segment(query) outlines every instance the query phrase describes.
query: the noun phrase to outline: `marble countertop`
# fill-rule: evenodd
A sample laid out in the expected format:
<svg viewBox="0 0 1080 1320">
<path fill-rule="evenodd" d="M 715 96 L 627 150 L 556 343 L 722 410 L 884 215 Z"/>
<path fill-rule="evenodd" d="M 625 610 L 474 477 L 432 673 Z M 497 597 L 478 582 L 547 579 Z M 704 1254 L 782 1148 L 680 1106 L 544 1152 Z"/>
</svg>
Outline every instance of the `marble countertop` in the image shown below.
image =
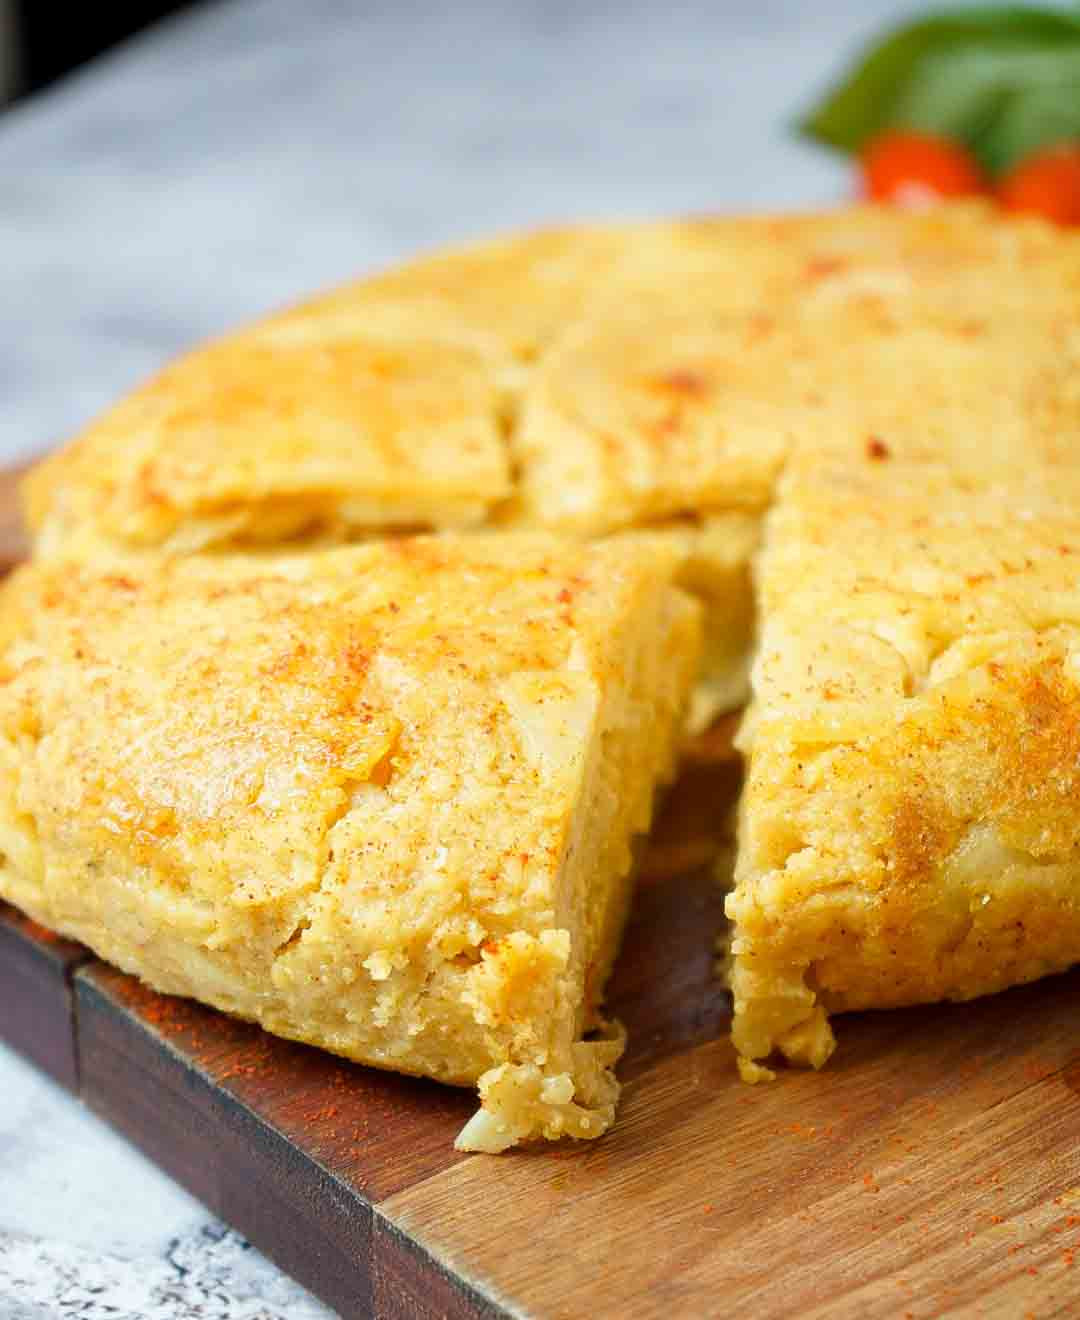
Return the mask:
<svg viewBox="0 0 1080 1320">
<path fill-rule="evenodd" d="M 651 3 L 586 0 L 381 0 L 231 0 L 170 20 L 47 93 L 0 116 L 0 463 L 21 460 L 67 437 L 107 402 L 184 346 L 293 297 L 436 243 L 554 219 L 805 206 L 831 202 L 851 187 L 846 165 L 794 139 L 791 118 L 870 34 L 914 7 L 883 0 L 673 0 Z M 79 1106 L 0 1047 L 0 1318 L 8 1320 L 220 1317 L 224 1320 L 303 1320 L 326 1312 Z"/>
</svg>

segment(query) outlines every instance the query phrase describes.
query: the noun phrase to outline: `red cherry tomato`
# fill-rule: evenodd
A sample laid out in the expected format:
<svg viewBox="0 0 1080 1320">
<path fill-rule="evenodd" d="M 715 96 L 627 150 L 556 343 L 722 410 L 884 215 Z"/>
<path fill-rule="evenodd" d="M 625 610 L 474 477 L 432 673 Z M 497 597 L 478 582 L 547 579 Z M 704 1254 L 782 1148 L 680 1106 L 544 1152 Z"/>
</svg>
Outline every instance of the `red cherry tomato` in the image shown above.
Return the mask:
<svg viewBox="0 0 1080 1320">
<path fill-rule="evenodd" d="M 999 200 L 1006 210 L 1038 214 L 1061 225 L 1080 225 L 1080 142 L 1071 142 L 1041 151 L 1022 161 L 1002 180 L 999 189 Z"/>
<path fill-rule="evenodd" d="M 976 160 L 964 146 L 933 135 L 910 132 L 889 132 L 871 141 L 861 154 L 863 195 L 871 199 L 911 207 L 925 206 L 940 199 L 982 193 L 988 190 L 988 183 Z"/>
</svg>

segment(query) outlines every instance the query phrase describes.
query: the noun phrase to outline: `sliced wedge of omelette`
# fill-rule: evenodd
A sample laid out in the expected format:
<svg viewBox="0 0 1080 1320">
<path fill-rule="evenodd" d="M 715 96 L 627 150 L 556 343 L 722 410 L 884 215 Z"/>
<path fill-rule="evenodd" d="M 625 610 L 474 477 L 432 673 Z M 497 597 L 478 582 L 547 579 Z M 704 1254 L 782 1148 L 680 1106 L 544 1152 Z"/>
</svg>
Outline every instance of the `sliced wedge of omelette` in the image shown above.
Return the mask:
<svg viewBox="0 0 1080 1320">
<path fill-rule="evenodd" d="M 263 561 L 228 556 L 27 565 L 2 590 L 0 637 L 0 895 L 164 992 L 187 995 L 358 1061 L 480 1088 L 481 1108 L 458 1139 L 465 1149 L 496 1151 L 528 1137 L 599 1136 L 613 1118 L 622 1033 L 601 1018 L 599 1003 L 629 905 L 633 839 L 647 830 L 656 786 L 672 776 L 683 709 L 698 665 L 700 607 L 670 584 L 671 564 L 663 550 L 623 546 L 586 548 L 529 535 L 400 540 Z"/>
<path fill-rule="evenodd" d="M 734 891 L 728 899 L 735 1042 L 747 1061 L 779 1051 L 795 1061 L 821 1065 L 834 1047 L 827 1012 L 972 997 L 1064 969 L 1080 957 L 1080 471 L 959 477 L 947 467 L 897 464 L 886 460 L 855 465 L 796 464 L 787 474 L 767 527 L 758 579 L 764 624 L 754 670 L 754 699 L 740 736 L 750 769 L 741 807 L 740 850 Z"/>
</svg>

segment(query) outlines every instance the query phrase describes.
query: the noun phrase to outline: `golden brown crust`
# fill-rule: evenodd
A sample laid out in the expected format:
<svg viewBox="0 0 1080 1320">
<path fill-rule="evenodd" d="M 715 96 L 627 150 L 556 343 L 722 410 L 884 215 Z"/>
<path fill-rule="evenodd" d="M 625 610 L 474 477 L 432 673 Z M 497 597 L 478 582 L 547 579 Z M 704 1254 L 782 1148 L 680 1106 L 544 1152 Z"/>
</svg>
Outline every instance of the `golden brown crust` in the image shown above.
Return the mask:
<svg viewBox="0 0 1080 1320">
<path fill-rule="evenodd" d="M 40 553 L 91 554 L 110 548 L 190 551 L 323 544 L 431 528 L 534 525 L 587 537 L 634 528 L 680 529 L 686 554 L 680 575 L 708 606 L 710 639 L 693 728 L 742 700 L 752 629 L 748 582 L 754 534 L 742 531 L 771 503 L 774 481 L 792 452 L 947 461 L 981 470 L 1022 450 L 1029 460 L 1069 464 L 1078 417 L 1080 245 L 1037 223 L 1005 221 L 988 208 L 966 204 L 915 217 L 880 208 L 850 208 L 822 215 L 700 220 L 552 230 L 442 253 L 323 295 L 188 356 L 112 410 L 26 482 L 26 503 Z"/>
<path fill-rule="evenodd" d="M 1024 448 L 1030 458 L 1068 463 L 1078 412 L 1080 245 L 1037 223 L 1002 220 L 987 208 L 963 205 L 912 218 L 880 208 L 852 208 L 825 215 L 556 230 L 440 255 L 332 292 L 189 356 L 114 409 L 27 483 L 27 506 L 43 548 L 111 543 L 196 548 L 317 538 L 356 539 L 381 528 L 437 527 L 515 518 L 592 533 L 646 522 L 766 506 L 781 463 L 790 452 L 830 452 L 853 458 L 879 446 L 896 458 L 981 466 Z"/>
<path fill-rule="evenodd" d="M 499 431 L 497 393 L 483 356 L 457 345 L 380 334 L 358 315 L 275 323 L 205 348 L 175 364 L 112 409 L 70 450 L 46 463 L 27 485 L 30 522 L 53 525 L 48 538 L 76 537 L 84 524 L 95 524 L 99 535 L 121 545 L 200 549 L 200 542 L 244 544 L 343 535 L 351 530 L 479 523 L 510 490 L 507 460 Z"/>
</svg>

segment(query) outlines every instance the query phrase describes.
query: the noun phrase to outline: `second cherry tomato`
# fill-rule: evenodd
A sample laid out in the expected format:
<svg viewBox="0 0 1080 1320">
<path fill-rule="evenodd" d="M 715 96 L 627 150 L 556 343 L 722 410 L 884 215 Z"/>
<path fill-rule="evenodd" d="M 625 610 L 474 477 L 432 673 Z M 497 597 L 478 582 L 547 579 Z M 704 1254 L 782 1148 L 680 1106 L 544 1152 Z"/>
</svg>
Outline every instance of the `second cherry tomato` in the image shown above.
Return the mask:
<svg viewBox="0 0 1080 1320">
<path fill-rule="evenodd" d="M 1038 153 L 1019 163 L 1000 185 L 999 194 L 1002 205 L 1008 210 L 1038 214 L 1061 225 L 1080 225 L 1080 143 L 1073 142 L 1057 146 Z"/>
<path fill-rule="evenodd" d="M 946 139 L 927 134 L 897 131 L 885 134 L 871 141 L 861 154 L 863 192 L 869 199 L 916 207 L 946 198 L 987 192 L 988 182 L 976 160 L 964 146 Z"/>
</svg>

